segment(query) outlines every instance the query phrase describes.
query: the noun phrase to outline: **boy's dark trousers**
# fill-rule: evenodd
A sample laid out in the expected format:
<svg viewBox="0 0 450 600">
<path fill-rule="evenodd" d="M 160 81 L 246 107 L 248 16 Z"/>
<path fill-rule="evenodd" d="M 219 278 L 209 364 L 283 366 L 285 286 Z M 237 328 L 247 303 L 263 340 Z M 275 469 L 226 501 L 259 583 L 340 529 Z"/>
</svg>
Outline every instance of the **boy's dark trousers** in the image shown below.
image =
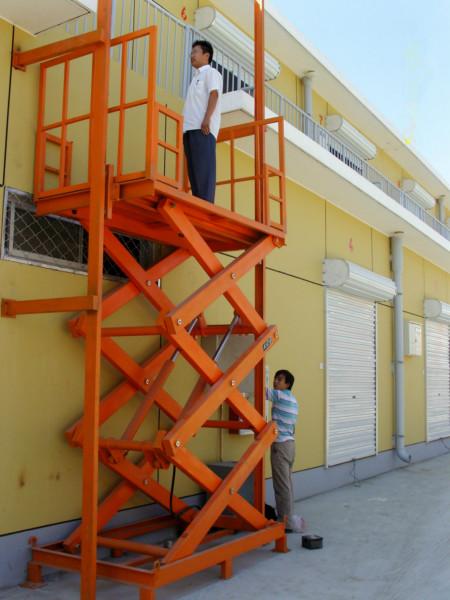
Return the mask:
<svg viewBox="0 0 450 600">
<path fill-rule="evenodd" d="M 193 195 L 209 202 L 214 203 L 215 190 L 216 184 L 216 140 L 213 134 L 204 135 L 200 129 L 186 131 L 183 136 L 184 149 L 187 161 L 188 173 Z"/>
<path fill-rule="evenodd" d="M 271 460 L 273 483 L 278 519 L 283 522 L 286 518 L 286 528 L 292 528 L 291 518 L 293 513 L 294 498 L 292 480 L 292 469 L 295 457 L 295 440 L 288 440 L 284 442 L 274 442 L 271 447 Z"/>
</svg>

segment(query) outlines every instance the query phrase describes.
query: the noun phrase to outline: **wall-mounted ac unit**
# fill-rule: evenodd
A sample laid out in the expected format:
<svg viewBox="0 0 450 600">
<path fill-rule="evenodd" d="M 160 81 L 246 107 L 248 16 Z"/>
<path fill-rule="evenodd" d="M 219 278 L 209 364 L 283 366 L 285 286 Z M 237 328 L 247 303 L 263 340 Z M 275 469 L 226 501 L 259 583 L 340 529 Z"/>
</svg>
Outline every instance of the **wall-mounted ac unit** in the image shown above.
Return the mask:
<svg viewBox="0 0 450 600">
<path fill-rule="evenodd" d="M 325 259 L 323 263 L 323 281 L 326 286 L 340 290 L 349 294 L 375 301 L 383 301 L 392 300 L 397 291 L 395 281 L 348 261 L 341 259 Z"/>
<path fill-rule="evenodd" d="M 34 35 L 86 14 L 97 11 L 97 0 L 40 0 L 33 2 L 30 0 L 1 0 L 0 5 L 0 17 L 27 32 Z"/>
<path fill-rule="evenodd" d="M 223 15 L 212 7 L 208 6 L 195 10 L 195 28 L 204 33 L 206 38 L 215 46 L 216 44 L 249 71 L 253 71 L 254 67 L 254 43 L 252 39 L 232 23 Z M 274 79 L 280 74 L 280 65 L 278 61 L 266 52 L 265 55 L 265 79 L 270 80 Z"/>
<path fill-rule="evenodd" d="M 450 325 L 450 304 L 441 301 L 436 299 L 425 299 L 424 304 L 424 314 L 426 318 L 445 323 Z"/>
<path fill-rule="evenodd" d="M 436 202 L 434 197 L 427 192 L 415 181 L 411 179 L 403 179 L 401 186 L 402 190 L 406 192 L 411 198 L 421 205 L 424 209 L 430 209 L 434 207 Z"/>
<path fill-rule="evenodd" d="M 328 115 L 325 120 L 325 126 L 327 130 L 331 132 L 359 156 L 365 160 L 369 160 L 375 158 L 377 151 L 376 146 L 371 142 L 349 123 L 339 115 Z"/>
</svg>

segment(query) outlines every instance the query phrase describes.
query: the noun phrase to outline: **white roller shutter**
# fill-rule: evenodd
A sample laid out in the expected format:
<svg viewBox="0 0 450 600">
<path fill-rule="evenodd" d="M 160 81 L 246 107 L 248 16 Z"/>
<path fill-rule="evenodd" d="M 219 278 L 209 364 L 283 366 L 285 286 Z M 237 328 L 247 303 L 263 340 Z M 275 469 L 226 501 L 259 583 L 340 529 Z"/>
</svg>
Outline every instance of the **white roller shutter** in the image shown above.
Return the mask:
<svg viewBox="0 0 450 600">
<path fill-rule="evenodd" d="M 333 465 L 375 454 L 376 450 L 376 313 L 376 302 L 352 296 L 330 289 L 326 293 L 327 353 L 327 465 Z"/>
<path fill-rule="evenodd" d="M 430 441 L 444 437 L 450 436 L 450 330 L 448 324 L 426 320 L 426 387 L 427 409 L 427 440 Z"/>
</svg>

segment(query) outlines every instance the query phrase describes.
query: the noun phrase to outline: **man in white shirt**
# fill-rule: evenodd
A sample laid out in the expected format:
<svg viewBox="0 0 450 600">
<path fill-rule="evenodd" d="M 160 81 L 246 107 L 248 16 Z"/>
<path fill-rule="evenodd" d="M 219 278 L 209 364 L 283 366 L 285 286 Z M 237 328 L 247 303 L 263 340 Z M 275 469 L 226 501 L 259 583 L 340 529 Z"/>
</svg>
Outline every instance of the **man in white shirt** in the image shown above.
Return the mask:
<svg viewBox="0 0 450 600">
<path fill-rule="evenodd" d="M 220 119 L 221 115 L 220 104 L 222 89 L 222 77 L 218 71 L 211 66 L 213 55 L 213 49 L 210 43 L 206 41 L 195 41 L 192 46 L 191 57 L 191 64 L 196 70 L 188 91 L 184 107 L 183 143 L 187 161 L 188 173 L 193 195 L 209 202 L 214 203 L 216 180 L 216 140 L 220 127 Z"/>
</svg>

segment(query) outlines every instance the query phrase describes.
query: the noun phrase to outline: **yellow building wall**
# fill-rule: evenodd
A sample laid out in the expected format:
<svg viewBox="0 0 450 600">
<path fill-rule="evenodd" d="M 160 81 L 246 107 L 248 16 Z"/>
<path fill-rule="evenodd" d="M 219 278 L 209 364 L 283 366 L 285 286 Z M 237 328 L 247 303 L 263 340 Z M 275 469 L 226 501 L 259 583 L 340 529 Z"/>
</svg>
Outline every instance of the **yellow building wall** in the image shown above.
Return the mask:
<svg viewBox="0 0 450 600">
<path fill-rule="evenodd" d="M 405 370 L 405 442 L 407 445 L 426 441 L 426 423 L 425 418 L 426 410 L 425 387 L 424 358 L 424 348 L 421 356 L 405 356 L 404 368 Z M 422 325 L 422 331 L 424 334 L 424 320 L 416 315 L 412 316 L 405 313 L 405 320 L 410 320 Z"/>
<path fill-rule="evenodd" d="M 8 342 L 0 344 L 0 381 L 9 383 L 2 394 L 0 409 L 0 420 L 4 425 L 0 439 L 2 484 L 8 492 L 3 499 L 0 511 L 0 531 L 3 533 L 78 517 L 80 511 L 81 451 L 70 447 L 64 437 L 64 431 L 82 415 L 84 377 L 83 372 L 83 340 L 71 338 L 67 325 L 70 315 L 45 314 L 14 319 L 0 318 L 0 338 Z M 77 296 L 85 293 L 86 277 L 8 261 L 0 261 L 0 296 L 27 299 L 52 296 Z M 104 323 L 111 325 L 119 324 L 121 316 L 128 325 L 147 325 L 154 317 L 154 312 L 143 300 L 136 300 Z M 159 340 L 137 339 L 120 341 L 120 345 L 139 361 L 152 354 L 159 346 Z M 103 435 L 119 434 L 138 406 L 136 399 L 103 427 Z M 121 380 L 120 374 L 106 362 L 102 360 L 102 393 L 105 393 Z M 101 469 L 100 488 L 102 496 L 116 480 L 107 470 Z M 154 435 L 155 425 L 143 427 L 142 435 Z M 105 291 L 113 286 L 112 282 L 105 282 Z M 133 503 L 142 503 L 143 498 L 138 496 Z M 155 414 L 152 423 L 158 422 Z"/>
<path fill-rule="evenodd" d="M 340 258 L 354 262 L 368 269 L 372 270 L 372 251 L 371 228 L 330 204 L 326 205 L 326 258 Z"/>
<path fill-rule="evenodd" d="M 449 277 L 445 272 L 434 265 L 424 261 L 424 282 L 425 298 L 436 298 L 448 303 L 450 301 L 449 294 Z"/>
<path fill-rule="evenodd" d="M 389 278 L 392 277 L 390 261 L 390 241 L 388 237 L 371 228 L 372 265 L 372 271 Z"/>
<path fill-rule="evenodd" d="M 267 363 L 270 367 L 272 376 L 277 369 L 284 368 L 291 370 L 296 379 L 293 391 L 299 402 L 299 417 L 296 429 L 296 457 L 293 470 L 310 468 L 324 464 L 325 434 L 324 369 L 322 368 L 324 361 L 324 292 L 322 287 L 300 279 L 269 271 L 267 278 L 268 302 L 268 321 L 278 325 L 280 336 L 280 340 L 267 357 Z"/>
<path fill-rule="evenodd" d="M 325 118 L 328 114 L 328 105 L 326 100 L 320 96 L 313 89 L 313 119 L 320 124 L 324 126 L 325 122 Z"/>
<path fill-rule="evenodd" d="M 325 255 L 326 232 L 325 227 L 325 216 L 327 208 L 325 201 L 307 190 L 301 188 L 290 181 L 287 181 L 286 188 L 287 198 L 288 230 L 287 245 L 280 250 L 269 255 L 267 261 L 268 267 L 277 271 L 302 278 L 320 284 L 322 280 L 322 261 Z"/>
<path fill-rule="evenodd" d="M 9 382 L 0 407 L 0 421 L 8 426 L 0 439 L 2 484 L 6 490 L 0 510 L 0 530 L 1 534 L 78 517 L 80 510 L 81 451 L 68 446 L 62 434 L 82 413 L 83 381 L 83 342 L 72 338 L 67 329 L 67 315 L 42 315 L 0 320 L 0 339 L 8 341 L 0 345 L 0 380 Z M 324 464 L 325 446 L 325 372 L 321 365 L 325 362 L 322 263 L 324 257 L 345 258 L 383 275 L 390 276 L 390 254 L 388 238 L 306 190 L 287 181 L 289 234 L 287 246 L 271 255 L 267 262 L 267 320 L 279 325 L 280 341 L 267 356 L 270 369 L 289 368 L 296 376 L 295 392 L 300 402 L 295 470 L 317 467 Z M 36 124 L 38 68 L 30 67 L 25 73 L 13 70 L 6 185 L 26 191 L 33 189 L 34 135 Z M 86 277 L 3 260 L 0 264 L 0 297 L 28 298 L 84 294 Z M 392 362 L 392 308 L 388 305 L 378 305 L 378 451 L 391 449 L 394 424 Z M 450 300 L 450 277 L 409 250 L 405 250 L 405 316 L 421 321 L 424 295 Z M 425 410 L 423 357 L 406 359 L 406 412 L 407 444 L 425 440 Z M 208 429 L 194 438 L 188 446 L 204 460 L 232 459 L 239 457 L 249 440 Z M 174 302 L 179 301 L 207 279 L 202 271 L 192 260 L 163 281 L 163 289 Z M 5 96 L 4 73 L 9 74 L 9 46 L 5 41 L 12 28 L 0 20 L 0 152 L 5 129 Z M 195 372 L 181 359 L 167 389 L 184 403 L 195 380 Z M 147 324 L 155 316 L 144 301 L 135 301 L 108 323 Z M 135 339 L 119 342 L 140 361 L 150 353 L 160 342 Z M 207 319 L 218 322 L 231 321 L 231 309 L 221 299 L 207 311 Z M 137 405 L 137 399 L 103 428 L 106 435 L 118 432 Z M 116 371 L 104 361 L 101 388 L 105 393 L 121 378 Z M 302 85 L 284 70 L 280 81 L 286 94 L 298 94 Z M 176 493 L 183 495 L 197 492 L 197 487 L 181 475 L 177 475 Z M 198 3 L 163 2 L 176 16 L 185 4 L 189 21 Z M 100 483 L 102 495 L 114 484 L 115 478 L 102 467 Z M 315 119 L 327 114 L 327 102 L 315 95 Z M 141 434 L 151 436 L 159 419 L 162 427 L 168 422 L 154 410 L 152 425 Z M 252 279 L 249 275 L 239 284 L 248 295 L 254 291 Z M 16 30 L 17 44 L 30 48 L 30 37 Z M 181 100 L 159 95 L 161 100 L 180 111 Z M 130 80 L 135 91 L 143 86 L 140 77 L 131 73 Z M 225 177 L 224 148 L 219 154 L 219 172 Z M 241 155 L 237 167 L 239 173 L 248 167 L 248 159 Z M 167 485 L 170 475 L 169 471 L 160 471 L 156 476 Z M 133 503 L 147 502 L 139 494 Z M 117 76 L 117 66 L 113 66 L 113 78 Z M 106 290 L 115 283 L 105 281 Z M 224 265 L 231 259 L 221 256 Z"/>
<path fill-rule="evenodd" d="M 297 105 L 301 106 L 301 97 L 299 97 L 298 88 L 298 77 L 282 63 L 280 73 L 277 78 L 271 81 L 267 82 L 269 86 L 277 91 L 289 100 Z"/>
<path fill-rule="evenodd" d="M 423 316 L 423 302 L 425 294 L 424 279 L 424 260 L 409 249 L 405 248 L 404 253 L 404 311 L 414 315 Z"/>
</svg>

